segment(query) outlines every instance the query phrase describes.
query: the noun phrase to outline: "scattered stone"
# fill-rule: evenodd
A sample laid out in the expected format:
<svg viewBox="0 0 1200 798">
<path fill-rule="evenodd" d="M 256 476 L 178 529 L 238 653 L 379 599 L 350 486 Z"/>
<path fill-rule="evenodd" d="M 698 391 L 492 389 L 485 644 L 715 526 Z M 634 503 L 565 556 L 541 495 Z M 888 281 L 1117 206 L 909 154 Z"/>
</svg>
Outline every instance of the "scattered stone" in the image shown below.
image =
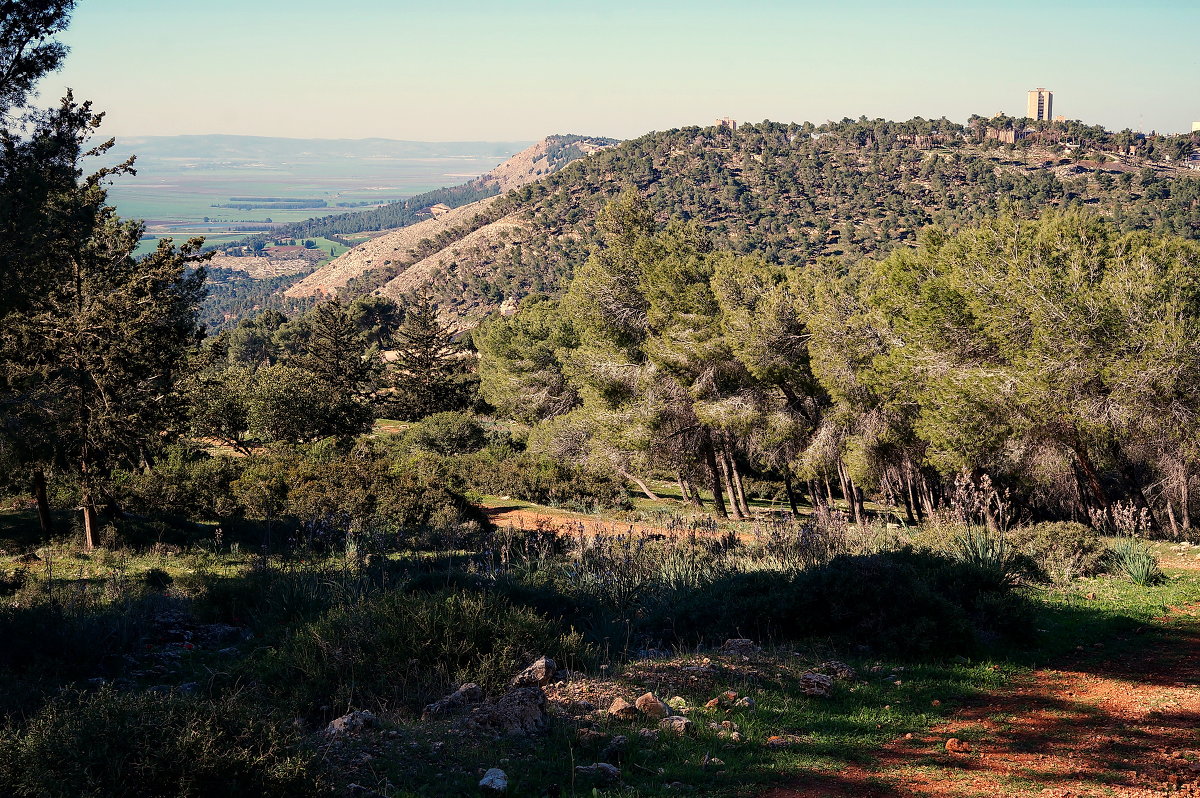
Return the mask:
<svg viewBox="0 0 1200 798">
<path fill-rule="evenodd" d="M 613 700 L 607 711 L 610 716 L 620 720 L 632 720 L 637 718 L 639 714 L 638 708 L 623 698 L 618 697 Z"/>
<path fill-rule="evenodd" d="M 705 703 L 705 708 L 711 709 L 715 709 L 719 707 L 721 703 L 720 698 L 714 698 Z"/>
<path fill-rule="evenodd" d="M 802 691 L 805 695 L 821 697 L 829 697 L 832 691 L 833 681 L 831 677 L 824 674 L 813 672 L 809 672 L 801 675 L 800 680 L 800 686 Z"/>
<path fill-rule="evenodd" d="M 971 747 L 968 743 L 957 738 L 949 738 L 945 745 L 946 750 L 951 753 L 967 753 L 971 751 Z"/>
<path fill-rule="evenodd" d="M 521 687 L 544 686 L 552 681 L 557 671 L 557 664 L 551 659 L 544 656 L 536 660 L 512 680 L 511 687 Z"/>
<path fill-rule="evenodd" d="M 660 720 L 659 725 L 660 730 L 680 736 L 692 733 L 693 728 L 693 724 L 691 720 L 685 717 L 679 716 L 669 716 Z"/>
<path fill-rule="evenodd" d="M 738 697 L 738 693 L 734 691 L 725 691 L 719 698 L 724 702 L 731 702 L 735 701 Z"/>
<path fill-rule="evenodd" d="M 94 677 L 86 680 L 86 682 L 90 687 L 95 688 L 99 688 L 104 686 L 107 682 L 106 678 L 100 677 Z"/>
<path fill-rule="evenodd" d="M 227 647 L 218 651 L 218 654 L 225 656 L 237 656 L 241 653 L 239 649 L 235 647 Z"/>
<path fill-rule="evenodd" d="M 377 721 L 376 715 L 367 710 L 350 712 L 330 722 L 324 731 L 327 736 L 337 736 L 349 733 L 356 733 L 362 729 L 374 726 Z"/>
<path fill-rule="evenodd" d="M 472 704 L 476 704 L 483 700 L 484 694 L 480 686 L 474 683 L 467 683 L 462 685 L 454 692 L 426 706 L 422 713 L 422 720 L 428 720 L 439 715 L 447 714 Z"/>
<path fill-rule="evenodd" d="M 575 771 L 577 776 L 581 776 L 585 778 L 590 778 L 608 784 L 614 783 L 620 780 L 621 776 L 621 771 L 616 767 L 608 763 L 598 762 L 588 766 L 576 766 Z"/>
<path fill-rule="evenodd" d="M 749 656 L 759 653 L 762 649 L 749 639 L 739 638 L 727 639 L 720 648 L 721 653 Z"/>
<path fill-rule="evenodd" d="M 746 696 L 741 698 L 735 702 L 734 706 L 741 709 L 754 710 L 756 707 L 756 702 L 750 697 Z"/>
<path fill-rule="evenodd" d="M 1096 600 L 1098 595 L 1094 592 L 1090 592 L 1085 595 L 1085 600 Z"/>
<path fill-rule="evenodd" d="M 507 792 L 508 786 L 508 778 L 506 773 L 502 770 L 498 768 L 492 768 L 487 770 L 484 776 L 479 783 L 480 790 L 485 794 L 498 794 Z"/>
<path fill-rule="evenodd" d="M 529 736 L 543 733 L 549 728 L 549 720 L 546 695 L 539 687 L 525 687 L 512 690 L 493 702 L 475 707 L 467 725 L 478 728 L 512 736 Z"/>
<path fill-rule="evenodd" d="M 653 740 L 657 740 L 659 736 L 659 731 L 655 729 L 650 729 L 645 728 L 638 730 L 638 735 L 648 741 Z"/>
<path fill-rule="evenodd" d="M 635 703 L 636 709 L 647 716 L 655 718 L 664 718 L 671 714 L 670 707 L 651 692 L 647 692 L 638 698 Z"/>
<path fill-rule="evenodd" d="M 937 699 L 933 699 L 931 703 L 932 707 L 937 707 L 941 705 L 941 701 Z"/>
</svg>

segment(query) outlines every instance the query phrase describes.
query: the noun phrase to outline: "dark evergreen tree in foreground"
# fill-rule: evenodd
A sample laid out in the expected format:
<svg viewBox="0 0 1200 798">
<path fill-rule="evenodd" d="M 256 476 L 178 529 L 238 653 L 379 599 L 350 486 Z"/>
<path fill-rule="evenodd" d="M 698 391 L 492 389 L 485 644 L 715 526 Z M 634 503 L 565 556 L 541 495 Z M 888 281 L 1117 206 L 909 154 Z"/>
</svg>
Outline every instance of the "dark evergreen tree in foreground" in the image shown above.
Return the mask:
<svg viewBox="0 0 1200 798">
<path fill-rule="evenodd" d="M 142 230 L 139 223 L 120 221 L 108 204 L 104 184 L 110 177 L 129 171 L 129 163 L 84 177 L 85 158 L 105 152 L 112 142 L 87 150 L 87 143 L 102 117 L 68 95 L 57 109 L 26 113 L 23 130 L 0 132 L 0 356 L 0 442 L 12 462 L 30 474 L 44 529 L 49 532 L 50 518 L 44 491 L 46 470 L 59 469 L 74 476 L 83 509 L 85 548 L 94 546 L 96 510 L 106 494 L 106 481 L 113 469 L 150 463 L 158 447 L 180 426 L 181 408 L 174 386 L 200 333 L 195 312 L 203 293 L 204 270 L 191 268 L 201 243 L 197 238 L 176 251 L 168 241 L 140 261 L 132 256 Z M 28 94 L 36 78 L 58 65 L 65 50 L 47 38 L 64 27 L 71 2 L 0 3 L 0 116 L 7 118 Z"/>
</svg>

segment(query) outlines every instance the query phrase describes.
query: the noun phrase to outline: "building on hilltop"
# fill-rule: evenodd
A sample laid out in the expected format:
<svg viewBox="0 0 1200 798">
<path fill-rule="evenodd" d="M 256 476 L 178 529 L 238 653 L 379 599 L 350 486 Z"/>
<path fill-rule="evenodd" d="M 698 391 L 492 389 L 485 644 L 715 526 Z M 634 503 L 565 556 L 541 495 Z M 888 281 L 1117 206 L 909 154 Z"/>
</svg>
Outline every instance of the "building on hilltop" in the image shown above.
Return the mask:
<svg viewBox="0 0 1200 798">
<path fill-rule="evenodd" d="M 1048 121 L 1052 119 L 1052 109 L 1053 95 L 1051 91 L 1040 87 L 1028 92 L 1027 117 L 1037 121 Z"/>
<path fill-rule="evenodd" d="M 729 118 L 720 118 L 715 121 L 715 126 L 719 128 L 725 128 L 736 132 L 737 124 L 736 120 Z"/>
</svg>

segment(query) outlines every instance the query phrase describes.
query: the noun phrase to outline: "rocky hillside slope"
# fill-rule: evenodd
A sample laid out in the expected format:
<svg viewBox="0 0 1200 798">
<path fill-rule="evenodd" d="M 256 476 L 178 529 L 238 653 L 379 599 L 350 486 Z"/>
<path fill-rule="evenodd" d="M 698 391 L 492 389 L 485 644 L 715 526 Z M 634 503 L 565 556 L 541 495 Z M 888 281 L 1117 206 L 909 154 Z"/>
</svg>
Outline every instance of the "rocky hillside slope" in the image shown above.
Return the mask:
<svg viewBox="0 0 1200 798">
<path fill-rule="evenodd" d="M 488 212 L 499 196 L 495 195 L 452 209 L 439 206 L 429 218 L 372 239 L 350 250 L 287 289 L 283 294 L 292 299 L 335 295 L 371 272 L 374 285 L 383 284 L 419 263 L 423 266 L 396 284 L 410 288 L 421 284 L 415 274 L 433 275 L 445 257 L 425 262 L 430 255 L 443 254 L 449 244 L 461 241 L 483 226 L 496 222 L 496 218 Z M 615 145 L 615 140 L 580 136 L 550 136 L 513 156 L 492 170 L 469 182 L 466 186 L 475 190 L 505 192 L 521 188 L 554 173 L 574 160 Z M 512 223 L 473 237 L 469 246 L 473 247 L 493 238 L 501 231 L 512 227 Z M 358 285 L 359 292 L 367 289 L 367 285 Z"/>
<path fill-rule="evenodd" d="M 976 119 L 966 126 L 940 120 L 842 122 L 820 126 L 765 123 L 737 128 L 687 128 L 651 134 L 593 154 L 445 221 L 438 218 L 419 231 L 396 231 L 327 268 L 343 270 L 336 284 L 351 294 L 376 292 L 395 297 L 418 288 L 431 289 L 446 314 L 466 327 L 502 303 L 535 291 L 557 292 L 594 242 L 596 212 L 629 185 L 647 196 L 661 219 L 695 219 L 709 229 L 717 246 L 754 253 L 787 266 L 823 257 L 858 259 L 914 243 L 920 229 L 935 223 L 949 230 L 1004 209 L 1031 217 L 1047 207 L 1080 207 L 1111 216 L 1125 229 L 1152 229 L 1200 238 L 1200 172 L 1180 167 L 1181 153 L 1196 145 L 1188 139 L 1117 134 L 1072 123 L 1048 125 L 1013 144 L 1000 141 L 992 127 Z M 527 178 L 538 173 L 537 159 L 517 172 Z"/>
</svg>

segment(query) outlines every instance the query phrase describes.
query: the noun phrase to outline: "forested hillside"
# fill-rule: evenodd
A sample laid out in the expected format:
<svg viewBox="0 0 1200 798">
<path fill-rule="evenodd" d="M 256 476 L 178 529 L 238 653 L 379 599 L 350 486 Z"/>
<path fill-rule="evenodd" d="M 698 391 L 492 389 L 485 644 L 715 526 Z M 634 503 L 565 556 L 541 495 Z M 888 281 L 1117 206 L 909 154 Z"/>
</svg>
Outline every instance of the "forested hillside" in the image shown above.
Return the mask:
<svg viewBox="0 0 1200 798">
<path fill-rule="evenodd" d="M 507 297 L 538 291 L 558 292 L 596 239 L 595 220 L 600 207 L 629 185 L 647 197 L 658 218 L 695 219 L 712 234 L 715 246 L 741 253 L 756 252 L 773 263 L 795 265 L 834 255 L 851 261 L 915 242 L 917 231 L 933 223 L 950 231 L 1005 209 L 1028 218 L 1046 207 L 1087 207 L 1112 218 L 1121 230 L 1144 229 L 1196 238 L 1200 225 L 1200 173 L 1178 167 L 1188 139 L 1110 132 L 1076 123 L 1040 123 L 1042 128 L 1009 145 L 999 141 L 1015 120 L 974 118 L 966 125 L 920 118 L 902 122 L 863 119 L 823 125 L 764 123 L 730 129 L 692 127 L 650 134 L 595 154 L 501 198 L 454 238 L 434 241 L 352 286 L 351 293 L 378 290 L 393 297 L 428 282 L 445 307 L 460 316 L 477 317 Z M 503 231 L 464 238 L 493 223 L 503 223 Z M 403 272 L 417 265 L 421 280 L 404 279 Z"/>
</svg>

